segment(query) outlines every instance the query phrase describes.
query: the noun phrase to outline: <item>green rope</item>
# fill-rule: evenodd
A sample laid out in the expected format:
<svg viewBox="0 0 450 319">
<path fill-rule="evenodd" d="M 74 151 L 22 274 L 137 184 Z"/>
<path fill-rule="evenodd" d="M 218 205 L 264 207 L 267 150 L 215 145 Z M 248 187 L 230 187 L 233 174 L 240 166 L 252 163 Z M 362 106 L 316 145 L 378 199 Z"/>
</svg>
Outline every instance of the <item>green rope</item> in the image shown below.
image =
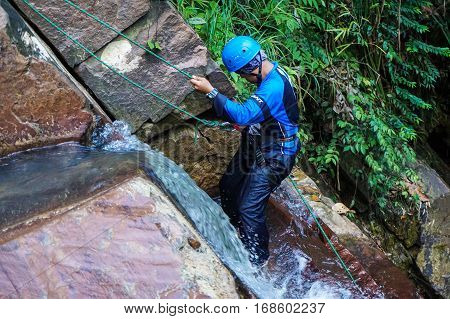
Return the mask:
<svg viewBox="0 0 450 319">
<path fill-rule="evenodd" d="M 194 77 L 189 73 L 182 70 L 159 55 L 146 48 L 146 47 L 137 42 L 115 28 L 108 23 L 102 20 L 96 16 L 88 12 L 84 9 L 69 0 L 63 0 L 63 1 L 77 10 L 83 13 L 96 21 L 107 28 L 113 31 L 117 34 L 121 36 L 140 48 L 146 52 L 152 55 L 167 65 L 173 68 L 190 79 Z"/>
<path fill-rule="evenodd" d="M 138 88 L 162 102 L 174 109 L 175 109 L 185 114 L 189 117 L 198 121 L 202 123 L 206 126 L 213 127 L 222 127 L 222 124 L 217 121 L 211 121 L 200 118 L 178 106 L 172 103 L 136 82 L 132 80 L 125 75 L 108 64 L 99 58 L 97 55 L 84 45 L 62 29 L 62 28 L 49 18 L 37 9 L 27 0 L 22 0 L 26 5 L 48 23 L 57 30 L 69 39 L 75 44 L 81 48 L 95 59 L 114 73 L 119 76 L 132 85 Z"/>
<path fill-rule="evenodd" d="M 355 286 L 357 287 L 360 292 L 362 292 L 355 280 L 348 267 L 331 241 L 327 235 L 325 231 L 321 225 L 317 217 L 312 208 L 306 200 L 298 187 L 296 182 L 295 182 L 291 176 L 289 176 L 289 179 L 297 192 L 306 206 L 311 216 L 312 216 L 316 223 L 319 229 L 328 243 L 331 249 L 337 257 L 342 266 Z"/>
</svg>

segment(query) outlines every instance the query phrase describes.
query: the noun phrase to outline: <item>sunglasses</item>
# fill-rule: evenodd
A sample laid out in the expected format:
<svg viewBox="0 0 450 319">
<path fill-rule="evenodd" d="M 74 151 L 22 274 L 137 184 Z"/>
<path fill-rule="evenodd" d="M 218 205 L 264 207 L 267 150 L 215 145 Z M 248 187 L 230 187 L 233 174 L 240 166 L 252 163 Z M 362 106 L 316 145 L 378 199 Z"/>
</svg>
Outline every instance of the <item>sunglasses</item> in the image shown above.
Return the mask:
<svg viewBox="0 0 450 319">
<path fill-rule="evenodd" d="M 239 70 L 235 72 L 239 75 L 251 75 L 256 76 L 258 75 L 252 72 L 248 72 L 240 70 Z"/>
</svg>

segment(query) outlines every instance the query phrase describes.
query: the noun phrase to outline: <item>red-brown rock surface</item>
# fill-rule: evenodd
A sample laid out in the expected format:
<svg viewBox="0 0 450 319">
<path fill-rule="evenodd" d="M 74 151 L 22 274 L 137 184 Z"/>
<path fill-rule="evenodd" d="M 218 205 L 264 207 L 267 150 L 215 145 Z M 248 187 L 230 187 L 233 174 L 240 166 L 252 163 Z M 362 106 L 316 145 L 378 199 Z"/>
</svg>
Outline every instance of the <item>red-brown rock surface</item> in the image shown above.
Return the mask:
<svg viewBox="0 0 450 319">
<path fill-rule="evenodd" d="M 4 233 L 0 239 L 0 297 L 5 298 L 222 298 L 237 298 L 235 285 L 232 277 L 206 243 L 200 238 L 178 210 L 156 186 L 145 178 L 135 177 L 80 204 L 59 210 L 59 214 L 46 221 L 37 218 L 32 222 L 17 228 L 12 239 Z M 197 242 L 194 246 L 188 243 Z M 53 215 L 49 212 L 45 215 Z"/>
<path fill-rule="evenodd" d="M 90 127 L 92 120 L 92 114 L 87 109 L 88 101 L 63 72 L 57 68 L 56 63 L 37 37 L 28 27 L 19 15 L 7 4 L 3 2 L 0 8 L 0 156 L 19 150 L 71 140 L 80 141 Z"/>
</svg>

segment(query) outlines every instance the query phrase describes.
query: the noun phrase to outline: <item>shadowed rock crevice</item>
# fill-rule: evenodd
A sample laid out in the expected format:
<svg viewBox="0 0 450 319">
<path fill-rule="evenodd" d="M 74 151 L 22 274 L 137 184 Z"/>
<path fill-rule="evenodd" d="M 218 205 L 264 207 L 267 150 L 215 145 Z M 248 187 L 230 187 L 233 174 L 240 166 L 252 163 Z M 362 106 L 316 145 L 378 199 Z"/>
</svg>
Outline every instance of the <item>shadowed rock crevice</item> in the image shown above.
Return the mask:
<svg viewBox="0 0 450 319">
<path fill-rule="evenodd" d="M 182 125 L 174 128 L 167 133 L 157 137 L 150 141 L 150 146 L 160 150 L 167 156 L 183 167 L 200 187 L 213 195 L 218 193 L 217 185 L 229 161 L 238 148 L 240 133 L 236 131 L 228 132 L 224 132 L 217 128 L 209 128 L 201 127 L 196 130 L 193 125 Z"/>
</svg>

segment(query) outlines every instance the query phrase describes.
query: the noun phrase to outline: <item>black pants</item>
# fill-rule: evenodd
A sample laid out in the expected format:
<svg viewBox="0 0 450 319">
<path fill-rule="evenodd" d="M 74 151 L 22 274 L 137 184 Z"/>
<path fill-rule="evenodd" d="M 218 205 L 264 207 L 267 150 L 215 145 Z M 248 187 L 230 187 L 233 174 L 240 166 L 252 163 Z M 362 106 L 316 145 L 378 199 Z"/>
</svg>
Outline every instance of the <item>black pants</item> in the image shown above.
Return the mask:
<svg viewBox="0 0 450 319">
<path fill-rule="evenodd" d="M 245 247 L 250 253 L 250 259 L 253 264 L 259 265 L 265 262 L 269 256 L 268 246 L 269 242 L 269 234 L 267 229 L 265 212 L 270 195 L 273 191 L 291 171 L 295 163 L 296 154 L 292 155 L 282 154 L 281 145 L 274 144 L 267 148 L 263 149 L 265 164 L 261 165 L 257 163 L 255 153 L 255 145 L 248 140 L 248 136 L 244 133 L 241 140 L 240 148 L 229 164 L 219 184 L 222 206 L 225 212 L 229 217 L 232 224 L 238 229 L 240 237 Z"/>
</svg>

